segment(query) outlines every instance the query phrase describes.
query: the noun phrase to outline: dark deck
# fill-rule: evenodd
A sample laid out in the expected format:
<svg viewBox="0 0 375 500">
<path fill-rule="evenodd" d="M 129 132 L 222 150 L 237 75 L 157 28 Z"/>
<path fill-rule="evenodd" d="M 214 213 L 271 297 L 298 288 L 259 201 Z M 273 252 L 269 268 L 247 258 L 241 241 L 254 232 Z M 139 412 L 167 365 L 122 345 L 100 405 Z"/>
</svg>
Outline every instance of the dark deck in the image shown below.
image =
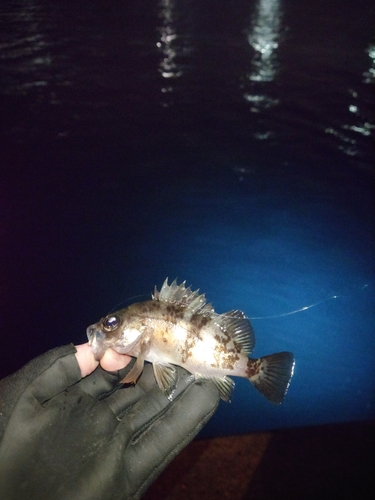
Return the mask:
<svg viewBox="0 0 375 500">
<path fill-rule="evenodd" d="M 146 493 L 143 499 L 185 500 L 198 499 L 202 500 L 221 499 L 240 500 L 285 498 L 289 499 L 326 498 L 359 498 L 364 499 L 372 497 L 374 490 L 375 457 L 374 452 L 374 423 L 364 423 L 303 428 L 194 441 L 176 458 Z"/>
</svg>

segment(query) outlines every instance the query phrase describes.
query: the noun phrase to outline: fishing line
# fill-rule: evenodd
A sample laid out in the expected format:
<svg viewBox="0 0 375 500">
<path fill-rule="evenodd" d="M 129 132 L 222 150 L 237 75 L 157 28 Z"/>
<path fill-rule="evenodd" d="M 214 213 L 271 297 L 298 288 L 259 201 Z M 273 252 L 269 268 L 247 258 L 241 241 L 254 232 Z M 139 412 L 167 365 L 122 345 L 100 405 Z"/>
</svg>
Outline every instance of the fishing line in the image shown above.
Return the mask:
<svg viewBox="0 0 375 500">
<path fill-rule="evenodd" d="M 132 299 L 143 298 L 149 298 L 149 295 L 147 294 L 140 294 L 142 295 L 133 296 L 121 301 L 117 304 L 111 309 L 108 314 L 110 314 L 115 310 L 116 310 L 122 305 L 124 305 L 130 301 L 134 300 Z"/>
<path fill-rule="evenodd" d="M 330 300 L 336 299 L 340 297 L 339 295 L 334 295 L 332 296 L 322 300 L 295 310 L 289 312 L 277 314 L 277 315 L 266 316 L 256 317 L 249 317 L 250 320 L 269 319 L 283 317 L 295 314 L 310 309 Z"/>
<path fill-rule="evenodd" d="M 288 316 L 302 312 L 310 309 L 326 302 L 337 299 L 344 296 L 344 293 L 339 295 L 333 295 L 329 297 L 324 299 L 291 311 L 274 315 L 253 317 L 248 317 L 247 319 L 251 320 L 274 319 Z M 149 298 L 149 294 L 142 294 L 140 295 L 136 295 L 119 302 L 116 306 L 114 306 L 108 314 L 111 314 L 113 311 L 118 309 L 120 305 L 124 305 L 126 303 L 135 299 L 142 298 Z M 359 290 L 363 290 L 367 288 L 369 284 L 363 284 Z"/>
<path fill-rule="evenodd" d="M 251 320 L 272 319 L 291 315 L 308 310 L 309 309 L 317 306 L 328 301 L 337 299 L 344 296 L 343 294 L 339 295 L 333 295 L 325 299 L 318 301 L 314 303 L 300 308 L 289 312 L 277 314 L 277 315 L 264 316 L 256 317 L 250 317 L 247 319 Z M 359 290 L 363 290 L 368 287 L 368 284 L 364 284 Z"/>
</svg>

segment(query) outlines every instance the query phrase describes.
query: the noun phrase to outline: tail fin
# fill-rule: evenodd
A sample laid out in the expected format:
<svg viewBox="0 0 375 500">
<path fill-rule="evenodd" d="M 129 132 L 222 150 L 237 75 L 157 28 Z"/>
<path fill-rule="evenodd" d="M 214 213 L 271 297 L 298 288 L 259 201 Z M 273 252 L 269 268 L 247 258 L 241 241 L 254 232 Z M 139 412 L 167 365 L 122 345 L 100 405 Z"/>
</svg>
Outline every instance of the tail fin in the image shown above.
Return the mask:
<svg viewBox="0 0 375 500">
<path fill-rule="evenodd" d="M 249 359 L 247 366 L 247 377 L 257 390 L 259 390 L 267 399 L 276 404 L 281 404 L 289 386 L 291 378 L 293 374 L 295 362 L 293 354 L 289 352 L 282 352 L 255 359 Z"/>
</svg>

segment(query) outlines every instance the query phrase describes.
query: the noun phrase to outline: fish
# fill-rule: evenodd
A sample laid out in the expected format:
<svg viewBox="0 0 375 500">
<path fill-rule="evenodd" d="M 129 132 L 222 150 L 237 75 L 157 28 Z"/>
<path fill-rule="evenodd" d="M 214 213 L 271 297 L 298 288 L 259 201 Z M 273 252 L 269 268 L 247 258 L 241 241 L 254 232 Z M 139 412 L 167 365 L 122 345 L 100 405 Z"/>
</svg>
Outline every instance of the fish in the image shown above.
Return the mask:
<svg viewBox="0 0 375 500">
<path fill-rule="evenodd" d="M 254 359 L 249 357 L 255 346 L 254 332 L 249 320 L 241 310 L 234 310 L 221 314 L 217 313 L 211 304 L 207 303 L 205 294 L 186 286 L 186 280 L 178 285 L 175 279 L 170 285 L 167 278 L 160 289 L 155 288 L 150 300 L 135 303 L 125 308 L 109 314 L 96 323 L 87 328 L 88 341 L 96 360 L 100 360 L 108 348 L 136 358 L 134 365 L 122 381 L 123 384 L 135 384 L 142 372 L 146 361 L 152 363 L 156 382 L 167 398 L 172 401 L 178 381 L 177 365 L 184 368 L 197 380 L 212 380 L 219 392 L 221 399 L 229 402 L 235 383 L 231 376 L 247 378 L 256 389 L 274 404 L 282 404 L 294 371 L 295 362 L 294 355 L 290 352 L 280 352 Z"/>
</svg>

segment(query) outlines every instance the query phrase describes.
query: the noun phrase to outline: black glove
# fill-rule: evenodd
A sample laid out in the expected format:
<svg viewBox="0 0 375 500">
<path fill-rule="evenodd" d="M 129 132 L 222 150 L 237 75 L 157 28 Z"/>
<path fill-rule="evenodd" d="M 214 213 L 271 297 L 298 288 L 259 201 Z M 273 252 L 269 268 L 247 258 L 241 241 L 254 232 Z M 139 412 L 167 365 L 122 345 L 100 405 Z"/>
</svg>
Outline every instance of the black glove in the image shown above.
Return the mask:
<svg viewBox="0 0 375 500">
<path fill-rule="evenodd" d="M 0 381 L 0 499 L 5 500 L 49 499 L 58 500 L 103 500 L 138 499 L 177 453 L 189 443 L 214 413 L 219 401 L 218 391 L 211 382 L 196 382 L 188 372 L 178 367 L 179 379 L 174 399 L 170 402 L 156 384 L 151 365 L 146 365 L 143 373 L 135 386 L 125 387 L 119 384 L 133 364 L 117 372 L 105 372 L 100 366 L 89 376 L 82 378 L 75 355 L 76 349 L 71 345 L 54 349 L 33 360 L 16 373 Z"/>
</svg>

